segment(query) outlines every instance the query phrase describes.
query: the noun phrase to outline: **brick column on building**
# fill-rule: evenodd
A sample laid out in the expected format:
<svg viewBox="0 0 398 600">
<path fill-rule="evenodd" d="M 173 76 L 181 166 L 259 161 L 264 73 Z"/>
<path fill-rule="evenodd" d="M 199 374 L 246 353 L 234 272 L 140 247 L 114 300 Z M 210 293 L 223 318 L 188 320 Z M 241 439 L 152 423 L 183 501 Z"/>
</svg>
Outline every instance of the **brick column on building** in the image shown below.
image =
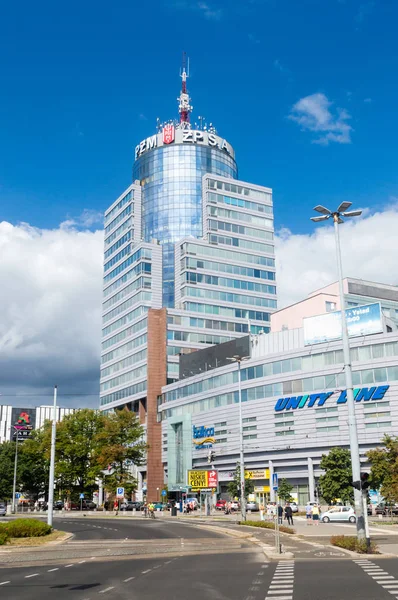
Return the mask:
<svg viewBox="0 0 398 600">
<path fill-rule="evenodd" d="M 166 309 L 149 309 L 148 314 L 147 347 L 148 351 L 147 364 L 147 440 L 149 447 L 147 458 L 147 501 L 157 502 L 158 498 L 157 488 L 162 489 L 164 484 L 164 473 L 162 461 L 162 447 L 161 440 L 162 434 L 161 423 L 157 421 L 157 398 L 161 393 L 161 389 L 167 382 L 167 352 L 166 348 L 167 338 L 167 313 Z"/>
</svg>

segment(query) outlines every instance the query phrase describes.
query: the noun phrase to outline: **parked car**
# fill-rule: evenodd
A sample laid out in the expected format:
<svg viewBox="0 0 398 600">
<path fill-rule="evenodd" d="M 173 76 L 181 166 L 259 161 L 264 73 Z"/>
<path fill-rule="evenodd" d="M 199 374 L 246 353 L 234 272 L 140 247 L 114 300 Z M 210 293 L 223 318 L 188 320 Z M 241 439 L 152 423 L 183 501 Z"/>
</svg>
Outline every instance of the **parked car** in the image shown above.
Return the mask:
<svg viewBox="0 0 398 600">
<path fill-rule="evenodd" d="M 293 513 L 297 513 L 299 510 L 299 508 L 296 502 L 291 502 L 289 503 Z"/>
<path fill-rule="evenodd" d="M 388 505 L 384 503 L 380 503 L 375 507 L 375 511 L 376 515 L 393 516 L 397 516 L 398 514 L 398 505 L 396 504 L 392 505 Z"/>
<path fill-rule="evenodd" d="M 240 509 L 240 505 L 239 502 L 235 501 L 232 501 L 230 507 L 232 511 L 238 511 Z"/>
<path fill-rule="evenodd" d="M 226 500 L 218 500 L 215 506 L 216 510 L 225 510 Z"/>
<path fill-rule="evenodd" d="M 349 506 L 336 506 L 326 511 L 321 513 L 320 520 L 325 523 L 333 521 L 347 521 L 351 523 L 356 523 L 356 517 L 355 512 L 353 508 Z"/>
<path fill-rule="evenodd" d="M 164 509 L 165 508 L 165 504 L 161 502 L 156 502 L 154 505 L 155 510 L 158 511 L 159 509 L 159 511 Z"/>
<path fill-rule="evenodd" d="M 0 502 L 0 516 L 5 516 L 6 514 L 6 504 L 4 502 Z"/>
<path fill-rule="evenodd" d="M 255 512 L 255 511 L 259 511 L 259 505 L 255 502 L 247 502 L 246 507 L 247 510 L 250 511 L 248 510 Z"/>
<path fill-rule="evenodd" d="M 64 502 L 60 500 L 58 500 L 54 502 L 53 507 L 54 510 L 62 510 L 64 507 Z"/>
</svg>

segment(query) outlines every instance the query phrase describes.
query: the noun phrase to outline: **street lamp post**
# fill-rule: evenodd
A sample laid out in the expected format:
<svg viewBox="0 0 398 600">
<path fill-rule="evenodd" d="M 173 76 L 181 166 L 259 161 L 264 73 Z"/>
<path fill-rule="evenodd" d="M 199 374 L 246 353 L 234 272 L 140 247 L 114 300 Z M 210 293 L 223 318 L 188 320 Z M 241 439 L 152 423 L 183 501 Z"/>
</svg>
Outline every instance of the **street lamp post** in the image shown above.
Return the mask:
<svg viewBox="0 0 398 600">
<path fill-rule="evenodd" d="M 241 514 L 242 522 L 246 520 L 245 488 L 245 475 L 244 452 L 243 430 L 242 407 L 241 377 L 241 362 L 250 358 L 247 356 L 241 356 L 237 355 L 233 357 L 227 359 L 238 363 L 238 387 L 239 409 L 239 423 L 240 445 L 240 492 L 241 510 Z"/>
<path fill-rule="evenodd" d="M 19 429 L 16 427 L 14 427 L 16 434 L 16 444 L 15 448 L 14 467 L 13 484 L 12 505 L 12 513 L 16 513 L 16 489 L 17 475 L 18 453 L 18 449 Z"/>
<path fill-rule="evenodd" d="M 333 218 L 336 248 L 336 252 L 341 310 L 342 338 L 343 347 L 344 365 L 348 411 L 349 435 L 353 482 L 361 482 L 359 449 L 357 427 L 355 413 L 355 402 L 353 392 L 352 374 L 349 341 L 346 317 L 341 252 L 339 232 L 339 225 L 344 222 L 342 217 L 348 218 L 362 215 L 362 210 L 347 211 L 351 206 L 352 202 L 342 202 L 334 213 L 320 204 L 313 209 L 322 215 L 310 219 L 315 222 L 327 221 L 329 218 Z M 365 528 L 361 489 L 354 488 L 354 495 L 355 513 L 357 517 L 357 536 L 359 540 L 365 540 Z"/>
<path fill-rule="evenodd" d="M 53 413 L 52 424 L 51 443 L 50 466 L 49 479 L 48 500 L 48 504 L 47 521 L 48 525 L 53 526 L 53 515 L 54 493 L 55 467 L 55 455 L 56 433 L 57 411 L 57 386 L 54 386 L 54 393 Z"/>
</svg>

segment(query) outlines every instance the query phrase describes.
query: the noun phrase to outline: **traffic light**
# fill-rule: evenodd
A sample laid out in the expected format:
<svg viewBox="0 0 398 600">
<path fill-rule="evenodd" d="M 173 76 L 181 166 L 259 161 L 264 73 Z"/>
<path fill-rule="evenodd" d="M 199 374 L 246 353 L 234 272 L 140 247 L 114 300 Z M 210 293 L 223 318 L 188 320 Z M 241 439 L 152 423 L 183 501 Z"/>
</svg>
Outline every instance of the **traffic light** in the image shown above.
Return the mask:
<svg viewBox="0 0 398 600">
<path fill-rule="evenodd" d="M 369 473 L 365 472 L 366 473 L 361 473 L 361 489 L 367 489 L 370 485 L 369 477 Z"/>
<path fill-rule="evenodd" d="M 369 477 L 369 473 L 360 473 L 360 480 L 358 481 L 351 481 L 351 486 L 359 490 L 363 490 L 367 489 L 370 485 Z"/>
<path fill-rule="evenodd" d="M 213 451 L 209 450 L 207 461 L 209 464 L 213 462 L 215 458 L 215 453 Z"/>
</svg>

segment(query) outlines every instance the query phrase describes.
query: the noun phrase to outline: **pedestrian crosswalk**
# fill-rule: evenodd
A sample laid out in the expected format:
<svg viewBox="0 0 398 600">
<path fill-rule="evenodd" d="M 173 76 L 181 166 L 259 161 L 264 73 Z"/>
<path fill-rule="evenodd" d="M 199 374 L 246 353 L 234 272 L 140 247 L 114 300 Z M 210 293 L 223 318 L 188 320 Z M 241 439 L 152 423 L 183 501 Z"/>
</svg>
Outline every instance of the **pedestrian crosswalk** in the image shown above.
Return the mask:
<svg viewBox="0 0 398 600">
<path fill-rule="evenodd" d="M 265 600 L 293 600 L 294 576 L 294 561 L 279 561 L 272 580 L 269 587 Z"/>
<path fill-rule="evenodd" d="M 354 561 L 357 565 L 361 567 L 365 573 L 366 573 L 387 591 L 398 599 L 398 580 L 391 575 L 383 569 L 372 562 L 368 560 L 364 559 Z"/>
</svg>

